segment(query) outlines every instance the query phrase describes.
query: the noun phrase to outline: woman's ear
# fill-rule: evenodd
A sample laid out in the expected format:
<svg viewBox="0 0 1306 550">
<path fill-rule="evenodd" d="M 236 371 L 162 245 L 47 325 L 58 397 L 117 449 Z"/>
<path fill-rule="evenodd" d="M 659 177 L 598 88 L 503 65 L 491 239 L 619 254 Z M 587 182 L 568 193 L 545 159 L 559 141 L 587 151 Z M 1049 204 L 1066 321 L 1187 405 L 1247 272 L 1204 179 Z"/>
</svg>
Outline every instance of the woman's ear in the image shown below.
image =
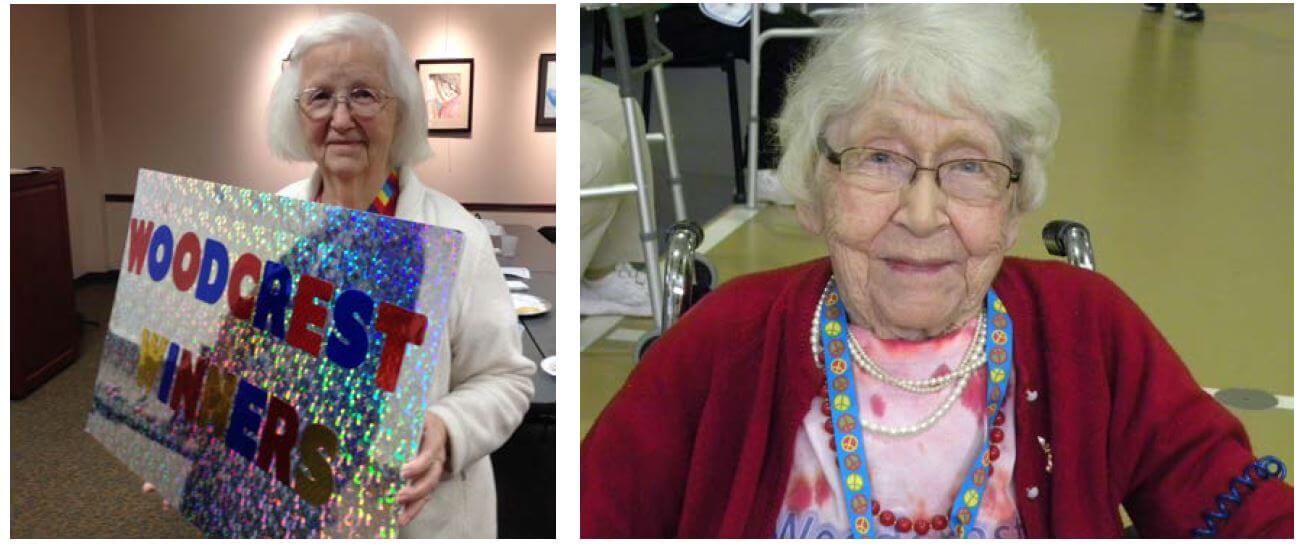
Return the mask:
<svg viewBox="0 0 1306 550">
<path fill-rule="evenodd" d="M 824 218 L 820 198 L 814 200 L 799 202 L 796 206 L 796 212 L 799 223 L 806 230 L 814 235 L 822 235 L 824 227 Z"/>
<path fill-rule="evenodd" d="M 1022 214 L 1016 212 L 1013 207 L 1008 219 L 1004 226 L 1004 238 L 1005 244 L 1004 253 L 1013 249 L 1019 237 L 1020 221 Z"/>
</svg>

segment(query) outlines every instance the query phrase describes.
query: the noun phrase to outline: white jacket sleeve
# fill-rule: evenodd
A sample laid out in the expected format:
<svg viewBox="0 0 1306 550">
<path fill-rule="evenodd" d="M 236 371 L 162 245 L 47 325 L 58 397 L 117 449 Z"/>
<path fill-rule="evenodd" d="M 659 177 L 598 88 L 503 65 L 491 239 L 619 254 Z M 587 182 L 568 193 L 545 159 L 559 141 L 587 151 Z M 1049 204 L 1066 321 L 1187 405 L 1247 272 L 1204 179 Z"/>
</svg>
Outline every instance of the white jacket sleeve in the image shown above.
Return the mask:
<svg viewBox="0 0 1306 550">
<path fill-rule="evenodd" d="M 444 422 L 448 430 L 449 462 L 446 467 L 455 474 L 497 449 L 507 440 L 522 421 L 534 391 L 532 378 L 534 363 L 521 354 L 521 338 L 508 290 L 487 234 L 481 227 L 464 231 L 464 248 L 449 311 L 451 357 L 450 392 L 433 403 L 429 410 Z"/>
</svg>

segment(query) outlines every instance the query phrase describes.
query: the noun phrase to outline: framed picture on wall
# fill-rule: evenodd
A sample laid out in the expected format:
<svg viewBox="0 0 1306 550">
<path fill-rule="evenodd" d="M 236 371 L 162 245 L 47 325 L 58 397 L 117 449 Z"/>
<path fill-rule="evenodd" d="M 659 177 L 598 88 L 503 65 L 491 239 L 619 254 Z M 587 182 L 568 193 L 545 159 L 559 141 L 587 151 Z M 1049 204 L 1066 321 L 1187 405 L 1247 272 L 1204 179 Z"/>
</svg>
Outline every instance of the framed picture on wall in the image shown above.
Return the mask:
<svg viewBox="0 0 1306 550">
<path fill-rule="evenodd" d="M 556 93 L 555 66 L 556 54 L 540 54 L 538 68 L 537 98 L 535 113 L 535 123 L 538 129 L 543 129 L 547 130 L 556 128 Z"/>
<path fill-rule="evenodd" d="M 428 135 L 471 132 L 472 126 L 474 69 L 474 61 L 470 58 L 460 59 L 422 59 L 415 61 L 422 86 L 428 118 Z"/>
</svg>

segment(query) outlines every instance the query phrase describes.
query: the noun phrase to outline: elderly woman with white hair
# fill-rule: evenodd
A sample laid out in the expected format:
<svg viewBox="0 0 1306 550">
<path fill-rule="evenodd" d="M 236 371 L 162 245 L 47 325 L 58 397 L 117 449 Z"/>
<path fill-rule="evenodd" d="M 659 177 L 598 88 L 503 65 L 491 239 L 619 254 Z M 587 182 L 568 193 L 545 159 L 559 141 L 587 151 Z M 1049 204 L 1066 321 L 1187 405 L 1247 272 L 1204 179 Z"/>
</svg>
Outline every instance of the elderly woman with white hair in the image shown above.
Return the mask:
<svg viewBox="0 0 1306 550">
<path fill-rule="evenodd" d="M 281 189 L 283 196 L 358 209 L 462 231 L 464 241 L 438 364 L 442 365 L 432 381 L 424 431 L 418 456 L 401 471 L 410 484 L 399 492 L 401 537 L 495 537 L 497 524 L 494 479 L 489 454 L 503 444 L 521 422 L 533 393 L 531 361 L 521 354 L 521 342 L 509 294 L 484 226 L 454 200 L 422 183 L 412 167 L 432 154 L 427 141 L 427 113 L 414 63 L 388 25 L 364 14 L 339 14 L 320 19 L 296 39 L 289 61 L 272 91 L 268 112 L 270 141 L 273 151 L 284 160 L 315 162 L 313 176 Z"/>
<path fill-rule="evenodd" d="M 1105 277 L 1061 263 L 1005 257 L 1016 241 L 1021 216 L 1040 205 L 1046 184 L 1046 164 L 1059 124 L 1049 66 L 1036 46 L 1031 24 L 1017 8 L 998 6 L 897 5 L 876 7 L 842 22 L 791 78 L 786 105 L 779 119 L 782 182 L 798 197 L 799 223 L 826 243 L 830 257 L 733 281 L 710 294 L 653 346 L 595 424 L 582 446 L 582 537 L 1116 537 L 1124 535 L 1119 509 L 1123 503 L 1141 536 L 1292 536 L 1292 489 L 1281 481 L 1282 462 L 1255 458 L 1240 423 L 1198 386 L 1180 359 L 1136 305 Z"/>
</svg>

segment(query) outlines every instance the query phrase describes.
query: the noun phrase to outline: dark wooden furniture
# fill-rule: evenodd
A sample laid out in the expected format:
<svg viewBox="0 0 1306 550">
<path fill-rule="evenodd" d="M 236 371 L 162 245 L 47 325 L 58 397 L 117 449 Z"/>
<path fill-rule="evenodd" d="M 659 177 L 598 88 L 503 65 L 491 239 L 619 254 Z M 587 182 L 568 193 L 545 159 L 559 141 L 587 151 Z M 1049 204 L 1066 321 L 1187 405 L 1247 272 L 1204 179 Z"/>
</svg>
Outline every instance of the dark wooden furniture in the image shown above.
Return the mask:
<svg viewBox="0 0 1306 550">
<path fill-rule="evenodd" d="M 505 444 L 491 455 L 496 481 L 498 532 L 499 538 L 534 538 L 551 539 L 556 537 L 556 379 L 539 368 L 533 375 L 534 395 L 522 423 Z M 515 257 L 498 257 L 501 266 L 526 266 L 531 272 L 530 293 L 550 301 L 556 306 L 555 267 L 555 246 L 530 226 L 507 224 L 504 232 L 519 237 Z M 539 316 L 520 320 L 525 329 L 523 336 L 523 355 L 536 362 L 556 353 L 555 329 L 557 310 Z"/>
<path fill-rule="evenodd" d="M 64 171 L 60 168 L 48 168 L 36 173 L 11 176 L 11 309 L 11 399 L 22 399 L 71 364 L 79 353 L 80 325 L 75 306 L 68 220 L 65 195 Z"/>
</svg>

